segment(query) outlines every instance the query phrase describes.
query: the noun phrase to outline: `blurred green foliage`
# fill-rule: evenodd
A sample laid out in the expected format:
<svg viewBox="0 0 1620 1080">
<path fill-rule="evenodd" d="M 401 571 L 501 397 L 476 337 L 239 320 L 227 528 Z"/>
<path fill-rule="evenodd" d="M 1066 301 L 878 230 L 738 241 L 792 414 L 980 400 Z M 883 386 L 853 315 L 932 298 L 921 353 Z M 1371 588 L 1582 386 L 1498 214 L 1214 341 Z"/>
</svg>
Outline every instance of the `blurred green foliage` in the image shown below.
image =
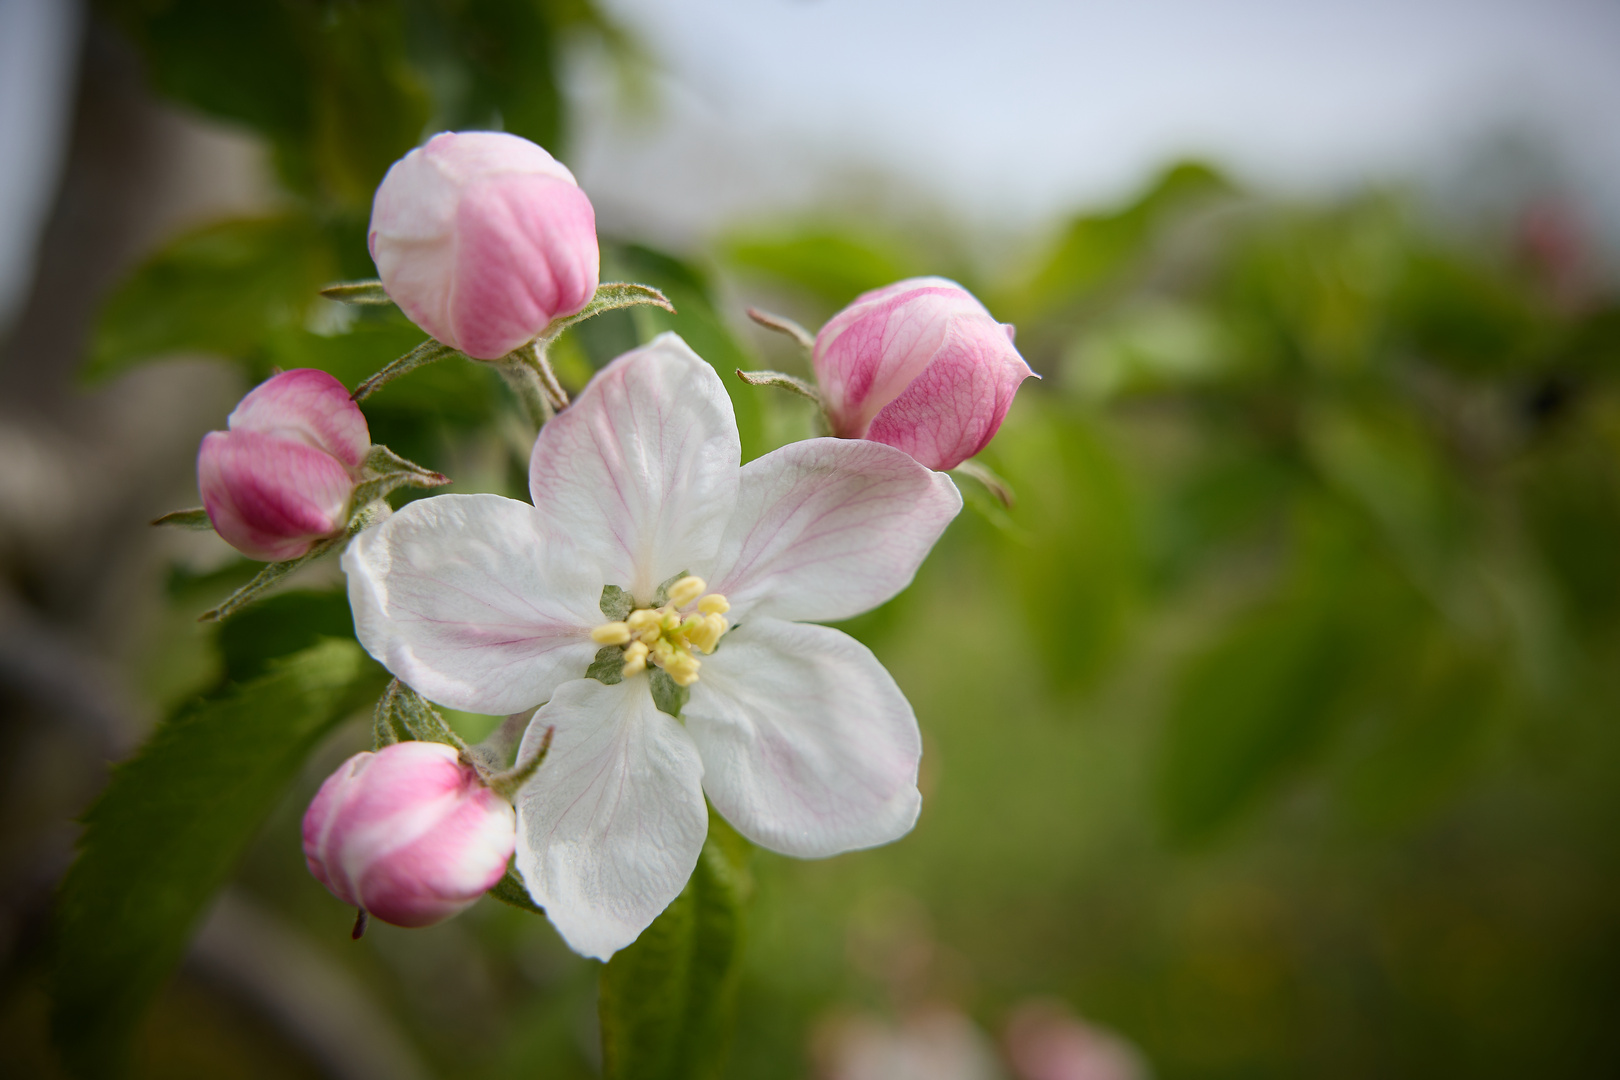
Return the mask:
<svg viewBox="0 0 1620 1080">
<path fill-rule="evenodd" d="M 756 853 L 752 902 L 714 908 L 747 927 L 739 970 L 606 972 L 610 998 L 625 979 L 672 979 L 661 1040 L 615 1054 L 647 1053 L 671 1076 L 680 1037 L 723 1018 L 702 1008 L 737 980 L 738 1032 L 726 1076 L 802 1077 L 818 1020 L 837 1007 L 897 1013 L 930 1001 L 952 1001 L 993 1031 L 1011 1003 L 1053 993 L 1138 1043 L 1161 1077 L 1602 1075 L 1620 1066 L 1620 908 L 1620 732 L 1620 311 L 1611 292 L 1525 254 L 1508 221 L 1445 233 L 1411 199 L 1387 191 L 1311 206 L 1262 198 L 1197 164 L 1173 168 L 1128 204 L 1061 223 L 1011 272 L 930 261 L 940 241 L 825 221 L 730 236 L 707 258 L 606 243 L 603 273 L 659 286 L 679 312 L 615 312 L 583 325 L 558 345 L 558 367 L 576 389 L 596 366 L 662 329 L 676 329 L 720 371 L 735 403 L 748 458 L 813 432 L 801 402 L 739 384 L 731 370 L 760 364 L 730 297 L 762 290 L 811 326 L 859 292 L 908 274 L 951 272 L 979 291 L 1045 380 L 1027 386 L 986 458 L 1020 496 L 1006 512 L 962 479 L 970 505 L 907 594 L 844 627 L 873 646 L 914 701 L 925 733 L 924 814 L 915 834 L 893 847 L 812 864 Z M 556 149 L 561 130 L 555 72 L 563 35 L 590 31 L 622 51 L 625 39 L 586 4 L 435 0 L 382 2 L 104 3 L 143 48 L 157 86 L 186 105 L 259 131 L 272 145 L 290 203 L 276 218 L 222 223 L 179 238 L 137 270 L 107 305 L 86 373 L 101 378 L 176 352 L 211 352 L 258 380 L 274 366 L 318 366 L 353 384 L 422 338 L 393 310 L 341 311 L 313 294 L 324 279 L 369 276 L 362 233 L 371 186 L 425 131 L 498 122 Z M 376 927 L 361 946 L 332 954 L 401 1019 L 439 1075 L 596 1076 L 595 965 L 567 953 L 540 919 L 490 903 L 423 933 Z M 474 489 L 521 495 L 530 434 L 487 368 L 443 362 L 389 385 L 365 403 L 375 438 Z M 238 695 L 320 634 L 345 633 L 341 593 L 285 593 L 212 635 L 172 643 L 202 655 L 193 692 Z M 317 754 L 248 852 L 239 882 L 321 942 L 341 940 L 348 917 L 301 868 L 297 818 L 325 769 L 363 744 L 358 725 Z M 176 588 L 176 606 L 199 609 L 228 590 L 232 570 Z M 679 956 L 695 928 L 684 907 L 653 935 Z M 85 988 L 121 970 L 113 958 L 86 958 Z"/>
</svg>

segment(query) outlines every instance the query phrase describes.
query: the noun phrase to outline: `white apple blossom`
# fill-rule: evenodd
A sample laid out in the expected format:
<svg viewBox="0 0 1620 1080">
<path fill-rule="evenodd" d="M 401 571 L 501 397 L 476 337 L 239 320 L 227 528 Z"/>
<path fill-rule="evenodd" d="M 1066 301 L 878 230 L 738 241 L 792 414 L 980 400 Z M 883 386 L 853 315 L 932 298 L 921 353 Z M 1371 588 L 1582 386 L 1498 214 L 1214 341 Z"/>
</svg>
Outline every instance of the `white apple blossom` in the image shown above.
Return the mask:
<svg viewBox="0 0 1620 1080">
<path fill-rule="evenodd" d="M 695 865 L 708 827 L 704 795 L 741 834 L 769 849 L 798 857 L 820 857 L 890 842 L 910 830 L 921 807 L 916 782 L 921 746 L 915 715 L 894 681 L 867 648 L 839 631 L 815 624 L 868 611 L 903 589 L 962 502 L 952 482 L 889 445 L 819 438 L 795 443 L 740 467 L 740 441 L 730 402 L 715 371 L 671 333 L 605 367 L 571 407 L 545 426 L 532 453 L 531 504 L 491 495 L 447 495 L 416 501 L 352 543 L 343 559 L 359 640 L 395 675 L 432 701 L 467 711 L 506 715 L 539 705 L 520 755 L 554 726 L 550 758 L 518 798 L 517 868 L 530 892 L 574 950 L 603 959 L 632 942 L 680 891 Z M 678 719 L 657 709 L 653 679 L 690 693 Z M 612 596 L 633 600 L 634 612 L 607 614 Z"/>
</svg>

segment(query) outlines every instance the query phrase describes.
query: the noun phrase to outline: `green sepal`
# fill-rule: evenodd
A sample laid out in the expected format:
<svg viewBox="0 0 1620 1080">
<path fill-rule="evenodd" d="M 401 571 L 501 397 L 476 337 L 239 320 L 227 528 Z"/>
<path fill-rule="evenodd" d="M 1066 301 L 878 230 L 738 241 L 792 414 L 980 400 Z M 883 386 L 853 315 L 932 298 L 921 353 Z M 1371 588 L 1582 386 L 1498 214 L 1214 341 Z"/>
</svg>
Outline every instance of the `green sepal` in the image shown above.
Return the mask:
<svg viewBox="0 0 1620 1080">
<path fill-rule="evenodd" d="M 605 617 L 611 621 L 624 621 L 634 608 L 634 599 L 626 590 L 614 585 L 605 585 L 602 592 L 599 607 Z"/>
<path fill-rule="evenodd" d="M 592 298 L 583 309 L 572 315 L 553 320 L 535 340 L 542 348 L 560 336 L 562 332 L 581 322 L 609 311 L 640 305 L 651 305 L 675 314 L 675 308 L 659 289 L 646 285 L 616 282 L 600 284 Z"/>
<path fill-rule="evenodd" d="M 599 1007 L 603 1044 L 603 1080 L 701 1080 L 718 1076 L 724 1063 L 733 1024 L 745 906 L 752 887 L 747 865 L 752 847 L 710 809 L 708 835 L 694 872 L 682 892 L 633 944 L 614 955 L 601 974 Z"/>
<path fill-rule="evenodd" d="M 683 570 L 671 576 L 657 586 L 651 604 L 654 608 L 661 607 L 668 603 L 668 590 L 677 582 L 689 576 L 689 571 Z"/>
<path fill-rule="evenodd" d="M 987 466 L 977 460 L 965 460 L 950 471 L 973 479 L 983 486 L 1001 505 L 1005 509 L 1012 509 L 1016 503 L 1015 494 L 1010 484 Z"/>
<path fill-rule="evenodd" d="M 773 371 L 748 372 L 738 367 L 735 372 L 739 379 L 752 386 L 771 386 L 789 391 L 804 397 L 814 402 L 825 411 L 825 404 L 817 388 L 806 381 L 785 373 Z"/>
<path fill-rule="evenodd" d="M 604 646 L 597 652 L 596 656 L 585 672 L 585 677 L 596 680 L 606 685 L 615 685 L 621 682 L 623 677 L 622 672 L 624 664 L 624 650 L 618 646 Z"/>
<path fill-rule="evenodd" d="M 374 696 L 387 675 L 352 641 L 331 640 L 273 663 L 265 674 L 162 724 L 132 759 L 116 767 L 108 785 L 86 815 L 77 858 L 58 894 L 51 961 L 52 1033 L 73 1076 L 115 1077 L 145 1008 L 179 959 L 210 898 L 230 876 L 239 856 L 284 793 L 314 747 L 340 722 Z"/>
<path fill-rule="evenodd" d="M 505 874 L 486 894 L 491 897 L 506 904 L 543 916 L 545 912 L 543 908 L 535 902 L 513 868 L 509 867 Z"/>
<path fill-rule="evenodd" d="M 379 501 L 362 507 L 352 515 L 348 528 L 344 532 L 317 542 L 303 555 L 295 559 L 268 563 L 254 578 L 233 593 L 219 605 L 198 617 L 201 622 L 221 621 L 247 605 L 287 575 L 346 543 L 348 539 L 391 512 L 387 504 Z"/>
<path fill-rule="evenodd" d="M 363 465 L 362 480 L 355 488 L 351 500 L 353 507 L 366 507 L 401 487 L 433 488 L 451 483 L 448 477 L 415 464 L 399 456 L 385 446 L 375 445 L 370 449 Z"/>
<path fill-rule="evenodd" d="M 790 337 L 798 343 L 807 356 L 814 354 L 814 337 L 802 325 L 787 317 L 750 307 L 745 311 L 749 318 L 759 325 Z"/>
<path fill-rule="evenodd" d="M 207 512 L 204 508 L 198 508 L 174 511 L 161 515 L 149 523 L 154 526 L 169 526 L 198 531 L 210 531 L 213 527 Z"/>
<path fill-rule="evenodd" d="M 303 555 L 295 559 L 268 563 L 258 574 L 219 605 L 199 617 L 199 621 L 221 621 L 251 602 L 291 572 L 345 544 L 350 538 L 386 517 L 392 510 L 384 500 L 387 495 L 403 486 L 429 488 L 451 483 L 449 478 L 408 461 L 379 444 L 371 448 L 362 468 L 362 477 L 351 498 L 351 506 L 355 507 L 345 531 L 317 542 Z"/>
<path fill-rule="evenodd" d="M 648 666 L 648 671 L 652 696 L 656 707 L 661 711 L 673 717 L 679 718 L 682 709 L 689 699 L 689 688 L 677 685 L 666 671 L 656 666 Z"/>
<path fill-rule="evenodd" d="M 329 299 L 355 305 L 387 305 L 393 303 L 380 280 L 367 280 L 337 283 L 320 288 L 320 294 Z"/>
<path fill-rule="evenodd" d="M 457 350 L 430 337 L 408 353 L 391 362 L 356 386 L 350 397 L 356 402 L 363 401 L 382 386 L 416 369 L 444 359 L 463 355 Z"/>
<path fill-rule="evenodd" d="M 396 726 L 415 740 L 443 743 L 464 752 L 468 749 L 467 744 L 449 725 L 438 711 L 422 696 L 396 678 L 388 686 L 377 706 L 377 726 Z"/>
</svg>

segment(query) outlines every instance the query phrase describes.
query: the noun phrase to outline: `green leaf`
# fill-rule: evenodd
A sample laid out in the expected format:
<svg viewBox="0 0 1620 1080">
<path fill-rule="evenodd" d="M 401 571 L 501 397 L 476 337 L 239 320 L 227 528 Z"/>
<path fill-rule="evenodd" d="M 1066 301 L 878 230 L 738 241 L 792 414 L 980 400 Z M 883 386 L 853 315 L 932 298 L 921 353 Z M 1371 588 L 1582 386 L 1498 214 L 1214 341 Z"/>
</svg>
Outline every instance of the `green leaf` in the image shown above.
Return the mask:
<svg viewBox="0 0 1620 1080">
<path fill-rule="evenodd" d="M 227 681 L 244 683 L 261 676 L 273 660 L 313 646 L 322 638 L 352 639 L 354 635 L 352 617 L 346 592 L 336 589 L 327 591 L 295 590 L 273 596 L 220 626 L 218 641 Z"/>
<path fill-rule="evenodd" d="M 212 895 L 228 879 L 237 858 L 321 737 L 380 690 L 386 675 L 354 643 L 333 640 L 275 664 L 267 674 L 162 726 L 134 758 L 117 768 L 104 792 L 88 812 L 77 858 L 59 894 L 53 969 L 53 1035 L 74 1074 L 97 1078 L 116 1074 L 144 1009 L 183 952 L 190 933 Z"/>
<path fill-rule="evenodd" d="M 127 278 L 104 306 L 91 343 L 85 377 L 94 380 L 109 378 L 141 363 L 184 353 L 209 353 L 241 361 L 250 359 L 271 327 L 298 321 L 313 299 L 316 287 L 330 276 L 331 255 L 315 223 L 301 213 L 262 218 L 234 220 L 194 230 L 175 239 Z"/>
<path fill-rule="evenodd" d="M 750 846 L 711 810 L 708 836 L 695 871 L 683 891 L 635 943 L 614 955 L 601 974 L 599 1005 L 603 1043 L 604 1080 L 700 1080 L 718 1075 L 723 1065 L 733 1021 L 744 907 L 752 886 L 746 869 Z"/>
<path fill-rule="evenodd" d="M 659 667 L 649 666 L 648 671 L 651 693 L 656 707 L 661 711 L 678 719 L 689 698 L 689 688 L 677 685 L 668 673 Z"/>
<path fill-rule="evenodd" d="M 992 310 L 1007 309 L 1005 316 L 1021 322 L 1088 295 L 1140 261 L 1163 226 L 1177 216 L 1231 194 L 1233 188 L 1220 174 L 1198 163 L 1184 163 L 1167 170 L 1150 189 L 1127 206 L 1112 212 L 1085 215 L 1075 218 L 1049 257 L 1028 283 L 1007 295 L 1005 304 L 992 304 Z"/>
<path fill-rule="evenodd" d="M 428 119 L 428 101 L 419 76 L 406 64 L 402 13 L 396 4 L 314 4 L 267 0 L 164 0 L 105 0 L 108 7 L 141 48 L 154 84 L 162 93 L 213 116 L 249 126 L 271 142 L 282 179 L 299 192 L 357 210 L 367 204 L 386 168 L 415 144 Z"/>
<path fill-rule="evenodd" d="M 860 293 L 930 271 L 916 253 L 875 242 L 871 236 L 822 229 L 769 236 L 741 237 L 726 245 L 727 261 L 739 267 L 759 271 L 803 288 L 827 304 L 839 308 Z"/>
<path fill-rule="evenodd" d="M 605 585 L 602 592 L 599 607 L 605 617 L 611 621 L 624 621 L 634 608 L 634 599 L 627 591 L 616 585 Z"/>
</svg>

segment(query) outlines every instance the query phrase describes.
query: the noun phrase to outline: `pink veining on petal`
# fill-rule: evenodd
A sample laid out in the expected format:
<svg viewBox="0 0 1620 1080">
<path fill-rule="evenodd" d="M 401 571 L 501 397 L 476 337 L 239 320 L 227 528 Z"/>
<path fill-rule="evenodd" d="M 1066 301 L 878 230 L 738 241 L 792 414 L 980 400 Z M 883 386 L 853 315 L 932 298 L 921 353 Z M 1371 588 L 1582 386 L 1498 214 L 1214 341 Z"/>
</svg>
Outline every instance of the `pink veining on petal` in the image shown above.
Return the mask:
<svg viewBox="0 0 1620 1080">
<path fill-rule="evenodd" d="M 455 266 L 449 310 L 452 334 L 464 352 L 478 359 L 497 359 L 531 339 L 554 319 L 576 313 L 590 301 L 598 285 L 599 257 L 593 208 L 585 195 L 575 184 L 546 175 L 511 173 L 476 181 L 464 190 L 457 213 Z"/>
<path fill-rule="evenodd" d="M 927 467 L 946 471 L 981 451 L 999 430 L 1020 384 L 1034 374 L 1005 337 L 1000 325 L 981 320 L 954 319 L 950 324 L 941 346 L 929 366 L 875 416 L 864 437 L 903 449 Z"/>
<path fill-rule="evenodd" d="M 939 278 L 925 278 L 903 282 L 862 296 L 827 324 L 817 336 L 814 358 L 817 377 L 832 412 L 836 435 L 846 438 L 862 438 L 876 413 L 899 394 L 929 364 L 941 344 L 952 317 L 961 314 L 989 316 L 975 298 L 955 284 Z"/>
<path fill-rule="evenodd" d="M 617 584 L 645 602 L 662 579 L 712 557 L 736 497 L 741 446 L 731 402 L 716 372 L 674 334 L 663 334 L 602 369 L 569 408 L 543 427 L 530 461 L 530 495 L 548 531 L 569 537 L 602 572 L 605 584 Z"/>
<path fill-rule="evenodd" d="M 736 621 L 756 613 L 797 620 L 828 621 L 851 617 L 885 602 L 905 587 L 961 504 L 961 497 L 949 478 L 935 474 L 902 451 L 870 441 L 824 438 L 791 443 L 743 467 L 737 505 L 711 574 L 710 587 L 729 597 Z"/>
<path fill-rule="evenodd" d="M 243 430 L 211 433 L 204 438 L 198 457 L 198 482 L 205 508 L 219 536 L 249 556 L 268 561 L 295 558 L 307 552 L 315 540 L 335 533 L 343 527 L 354 482 L 344 465 L 322 450 L 276 435 Z"/>
<path fill-rule="evenodd" d="M 472 903 L 501 877 L 517 840 L 513 807 L 484 787 L 473 768 L 460 762 L 455 749 L 435 743 L 407 742 L 354 756 L 325 781 L 302 821 L 304 849 L 310 872 L 340 899 L 395 925 L 417 927 L 440 921 Z"/>
<path fill-rule="evenodd" d="M 331 455 L 350 468 L 358 471 L 371 447 L 367 422 L 345 386 L 329 373 L 315 369 L 294 369 L 277 374 L 251 391 L 229 416 L 228 427 L 233 431 L 252 431 L 301 440 Z"/>
<path fill-rule="evenodd" d="M 481 359 L 496 359 L 534 337 L 553 319 L 575 313 L 593 296 L 600 267 L 593 208 L 567 168 L 540 147 L 514 135 L 489 132 L 441 133 L 391 167 L 374 200 L 367 242 L 385 288 L 403 312 L 436 339 Z"/>
</svg>

